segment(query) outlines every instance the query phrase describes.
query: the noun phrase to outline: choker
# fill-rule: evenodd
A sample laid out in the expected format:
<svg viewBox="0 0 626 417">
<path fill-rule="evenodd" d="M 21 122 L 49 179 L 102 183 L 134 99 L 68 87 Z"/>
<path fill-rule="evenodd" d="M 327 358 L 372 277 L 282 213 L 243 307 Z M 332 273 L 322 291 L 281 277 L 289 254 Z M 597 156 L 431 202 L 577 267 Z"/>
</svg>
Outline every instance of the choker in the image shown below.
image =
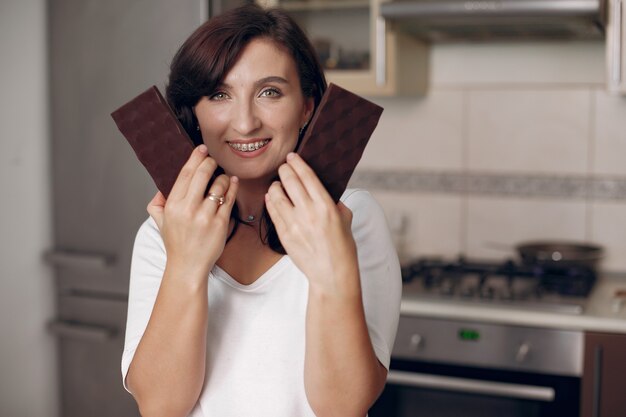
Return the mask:
<svg viewBox="0 0 626 417">
<path fill-rule="evenodd" d="M 253 215 L 249 215 L 244 219 L 239 219 L 242 221 L 246 223 L 251 223 L 256 222 L 254 221 L 258 219 Z"/>
</svg>

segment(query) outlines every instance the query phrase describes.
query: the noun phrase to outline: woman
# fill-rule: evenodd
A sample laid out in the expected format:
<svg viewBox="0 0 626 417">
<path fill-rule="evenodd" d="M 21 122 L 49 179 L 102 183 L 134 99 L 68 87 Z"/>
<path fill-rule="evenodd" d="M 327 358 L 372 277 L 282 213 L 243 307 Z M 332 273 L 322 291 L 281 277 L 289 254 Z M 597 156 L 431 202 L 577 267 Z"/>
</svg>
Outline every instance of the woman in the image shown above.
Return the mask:
<svg viewBox="0 0 626 417">
<path fill-rule="evenodd" d="M 139 229 L 133 253 L 125 347 L 122 362 L 125 387 L 134 395 L 143 416 L 270 416 L 274 417 L 319 416 L 364 416 L 383 388 L 398 320 L 401 283 L 398 263 L 381 209 L 365 190 L 347 190 L 336 206 L 314 173 L 303 160 L 293 152 L 327 85 L 311 46 L 302 31 L 284 12 L 246 5 L 208 21 L 193 33 L 174 57 L 166 96 L 191 137 L 199 144 L 183 168 L 167 200 L 158 192 L 148 206 L 150 217 Z M 222 169 L 205 196 L 206 186 L 218 166 Z"/>
</svg>

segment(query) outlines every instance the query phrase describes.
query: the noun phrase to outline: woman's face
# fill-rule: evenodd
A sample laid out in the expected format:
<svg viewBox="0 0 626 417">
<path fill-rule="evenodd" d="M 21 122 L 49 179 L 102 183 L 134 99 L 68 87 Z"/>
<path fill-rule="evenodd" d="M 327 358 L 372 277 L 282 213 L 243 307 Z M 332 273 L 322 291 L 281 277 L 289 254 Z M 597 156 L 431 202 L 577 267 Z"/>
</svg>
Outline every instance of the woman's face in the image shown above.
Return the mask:
<svg viewBox="0 0 626 417">
<path fill-rule="evenodd" d="M 314 104 L 312 98 L 305 98 L 302 92 L 295 61 L 285 50 L 270 40 L 259 38 L 251 41 L 243 50 L 240 57 L 212 96 L 201 98 L 194 109 L 198 120 L 204 142 L 207 146 L 209 153 L 228 175 L 235 175 L 242 179 L 270 179 L 275 176 L 277 169 L 285 160 L 287 154 L 295 148 L 297 142 L 299 129 L 306 123 L 311 115 Z"/>
</svg>

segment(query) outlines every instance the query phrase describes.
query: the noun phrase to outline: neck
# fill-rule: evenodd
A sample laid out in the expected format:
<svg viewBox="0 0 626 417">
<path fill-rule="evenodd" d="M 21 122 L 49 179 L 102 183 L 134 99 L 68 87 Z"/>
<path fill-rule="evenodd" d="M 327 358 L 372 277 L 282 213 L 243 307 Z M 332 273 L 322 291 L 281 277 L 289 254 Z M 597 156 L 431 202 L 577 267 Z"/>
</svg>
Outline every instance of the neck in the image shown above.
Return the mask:
<svg viewBox="0 0 626 417">
<path fill-rule="evenodd" d="M 263 211 L 265 196 L 271 182 L 256 180 L 240 180 L 237 196 L 237 204 L 239 211 L 239 217 L 244 221 L 256 222 L 261 216 Z"/>
</svg>

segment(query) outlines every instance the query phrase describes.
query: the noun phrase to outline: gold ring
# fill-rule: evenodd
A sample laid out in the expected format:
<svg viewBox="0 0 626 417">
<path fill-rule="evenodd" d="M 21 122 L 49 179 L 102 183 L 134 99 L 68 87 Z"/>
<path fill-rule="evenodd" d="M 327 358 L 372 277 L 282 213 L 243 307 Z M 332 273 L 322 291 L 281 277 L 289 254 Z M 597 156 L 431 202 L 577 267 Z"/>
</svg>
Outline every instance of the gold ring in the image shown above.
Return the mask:
<svg viewBox="0 0 626 417">
<path fill-rule="evenodd" d="M 223 195 L 218 195 L 213 193 L 209 193 L 207 197 L 208 199 L 217 203 L 220 205 L 224 204 L 225 200 Z"/>
</svg>

